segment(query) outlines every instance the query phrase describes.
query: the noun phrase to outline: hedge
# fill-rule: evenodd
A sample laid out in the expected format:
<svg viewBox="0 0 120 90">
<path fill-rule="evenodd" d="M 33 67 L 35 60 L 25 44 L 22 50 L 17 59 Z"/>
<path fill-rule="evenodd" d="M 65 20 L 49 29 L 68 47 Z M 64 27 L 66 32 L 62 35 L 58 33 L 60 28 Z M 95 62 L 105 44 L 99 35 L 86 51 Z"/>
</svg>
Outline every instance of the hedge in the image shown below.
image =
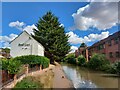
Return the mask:
<svg viewBox="0 0 120 90">
<path fill-rule="evenodd" d="M 2 67 L 0 69 L 5 70 L 7 70 L 9 74 L 16 74 L 20 71 L 22 63 L 19 61 L 18 61 L 11 59 L 9 60 L 5 59 L 0 60 L 2 61 L 1 65 L 2 63 Z"/>
<path fill-rule="evenodd" d="M 35 64 L 42 65 L 44 67 L 42 68 L 47 68 L 49 65 L 50 61 L 47 57 L 35 55 L 27 55 L 23 56 L 16 57 L 13 59 L 19 61 L 23 64 L 29 64 L 30 65 Z"/>
<path fill-rule="evenodd" d="M 27 55 L 25 56 L 21 56 L 13 58 L 9 59 L 11 60 L 3 59 L 1 60 L 0 65 L 3 67 L 0 67 L 0 69 L 5 70 L 6 70 L 11 74 L 16 74 L 20 71 L 22 64 L 25 64 L 34 65 L 32 64 L 36 65 L 34 64 L 42 65 L 42 68 L 47 68 L 49 66 L 50 60 L 47 58 L 43 56 L 31 55 Z"/>
<path fill-rule="evenodd" d="M 22 64 L 20 61 L 17 61 L 13 59 L 9 59 L 11 60 L 8 60 L 8 66 L 7 67 L 8 73 L 12 74 L 16 74 L 20 71 Z"/>
</svg>

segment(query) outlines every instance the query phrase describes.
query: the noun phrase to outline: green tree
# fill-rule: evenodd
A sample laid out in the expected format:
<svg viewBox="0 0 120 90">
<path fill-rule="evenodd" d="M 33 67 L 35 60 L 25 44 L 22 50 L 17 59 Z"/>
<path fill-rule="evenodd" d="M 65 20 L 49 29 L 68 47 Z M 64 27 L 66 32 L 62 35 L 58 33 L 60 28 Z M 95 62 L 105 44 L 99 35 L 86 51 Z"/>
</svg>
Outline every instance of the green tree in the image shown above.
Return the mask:
<svg viewBox="0 0 120 90">
<path fill-rule="evenodd" d="M 105 66 L 110 64 L 110 62 L 106 59 L 105 55 L 101 54 L 94 54 L 88 63 L 89 68 L 97 70 L 103 70 L 101 69 L 105 68 Z"/>
<path fill-rule="evenodd" d="M 37 24 L 36 25 L 37 29 L 34 29 L 34 35 L 32 35 L 37 41 L 43 45 L 45 49 L 45 53 L 46 57 L 50 58 L 51 63 L 55 62 L 54 61 L 54 60 L 58 61 L 62 60 L 65 56 L 70 50 L 70 46 L 68 42 L 68 40 L 69 36 L 65 34 L 64 27 L 62 26 L 61 25 L 57 17 L 52 14 L 52 12 L 47 12 L 43 17 L 39 19 Z"/>
<path fill-rule="evenodd" d="M 82 66 L 85 65 L 86 61 L 85 57 L 82 55 L 81 55 L 77 58 L 78 60 L 78 65 Z"/>
<path fill-rule="evenodd" d="M 64 59 L 65 62 L 72 64 L 76 64 L 75 54 L 71 53 L 72 54 L 68 54 Z"/>
<path fill-rule="evenodd" d="M 79 48 L 83 47 L 87 47 L 88 46 L 84 43 L 81 43 L 80 47 Z"/>
<path fill-rule="evenodd" d="M 10 49 L 8 48 L 2 48 L 2 52 L 10 53 Z"/>
</svg>

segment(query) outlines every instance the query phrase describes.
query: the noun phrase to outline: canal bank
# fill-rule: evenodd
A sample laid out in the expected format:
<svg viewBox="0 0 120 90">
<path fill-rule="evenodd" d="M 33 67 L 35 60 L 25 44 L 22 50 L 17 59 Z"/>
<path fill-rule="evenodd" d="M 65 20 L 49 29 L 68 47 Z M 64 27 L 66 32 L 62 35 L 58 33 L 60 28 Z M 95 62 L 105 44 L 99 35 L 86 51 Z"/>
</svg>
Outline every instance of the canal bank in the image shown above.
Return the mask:
<svg viewBox="0 0 120 90">
<path fill-rule="evenodd" d="M 119 82 L 119 78 L 112 74 L 111 76 L 111 74 L 107 74 L 102 72 L 90 70 L 85 68 L 82 68 L 82 67 L 69 64 L 61 64 L 62 68 L 64 71 L 66 75 L 72 82 L 75 88 L 117 88 L 119 87 L 119 83 L 117 82 Z"/>
<path fill-rule="evenodd" d="M 73 88 L 74 89 L 73 83 L 66 77 L 66 75 L 63 70 L 61 65 L 57 63 L 54 64 L 56 64 L 55 68 L 53 68 L 54 75 L 53 82 L 53 88 L 68 88 L 72 89 Z"/>
<path fill-rule="evenodd" d="M 66 76 L 63 70 L 61 65 L 56 62 L 55 65 L 51 65 L 50 63 L 49 67 L 40 71 L 37 71 L 33 72 L 26 77 L 27 79 L 28 77 L 28 81 L 30 77 L 31 78 L 30 81 L 33 80 L 31 81 L 36 82 L 40 85 L 42 85 L 42 88 L 56 89 L 61 88 L 59 89 L 66 88 L 67 88 L 71 90 L 74 90 L 74 87 L 72 83 Z M 19 84 L 16 88 L 20 88 L 18 86 L 21 86 L 20 84 L 21 82 Z M 25 82 L 27 81 L 22 81 Z M 23 80 L 25 80 L 24 78 Z M 23 86 L 22 88 L 24 88 Z"/>
<path fill-rule="evenodd" d="M 64 72 L 62 67 L 59 63 L 55 62 L 55 65 L 50 65 L 50 67 L 43 71 L 42 72 L 41 76 L 39 73 L 34 75 L 33 76 L 39 80 L 39 83 L 40 81 L 43 85 L 43 88 L 47 88 L 58 89 L 59 88 L 60 89 L 65 88 L 69 88 L 67 89 L 73 90 L 74 88 L 72 81 L 69 80 Z"/>
</svg>

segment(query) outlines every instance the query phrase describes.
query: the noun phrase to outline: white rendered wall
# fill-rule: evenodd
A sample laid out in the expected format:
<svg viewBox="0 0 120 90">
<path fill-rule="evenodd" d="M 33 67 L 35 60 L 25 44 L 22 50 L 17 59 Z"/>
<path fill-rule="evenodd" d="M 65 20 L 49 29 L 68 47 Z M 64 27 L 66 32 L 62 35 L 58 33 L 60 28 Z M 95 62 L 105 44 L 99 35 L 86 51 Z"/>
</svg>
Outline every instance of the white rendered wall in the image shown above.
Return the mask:
<svg viewBox="0 0 120 90">
<path fill-rule="evenodd" d="M 25 32 L 24 32 L 12 42 L 11 43 L 11 48 L 10 55 L 13 57 L 25 55 L 37 55 L 44 56 L 44 50 L 43 46 L 42 46 L 35 40 L 31 37 Z M 30 44 L 27 46 L 23 45 L 25 46 L 19 46 L 19 44 L 24 44 L 22 43 L 26 44 Z M 39 50 L 41 51 L 38 51 Z"/>
</svg>

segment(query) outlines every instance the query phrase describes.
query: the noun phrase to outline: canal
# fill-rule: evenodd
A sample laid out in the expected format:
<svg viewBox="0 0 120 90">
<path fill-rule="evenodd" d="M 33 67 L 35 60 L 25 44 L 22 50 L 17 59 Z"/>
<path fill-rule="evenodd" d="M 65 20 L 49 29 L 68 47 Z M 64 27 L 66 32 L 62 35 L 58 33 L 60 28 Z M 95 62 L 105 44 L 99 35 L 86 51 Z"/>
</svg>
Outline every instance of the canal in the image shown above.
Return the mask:
<svg viewBox="0 0 120 90">
<path fill-rule="evenodd" d="M 95 71 L 89 70 L 85 68 L 81 68 L 81 67 L 69 64 L 62 64 L 64 63 L 61 64 L 64 71 L 67 77 L 67 78 L 71 80 L 75 88 L 118 88 L 118 79 L 119 81 L 118 77 L 114 76 L 110 74 L 106 74 L 102 72 Z"/>
</svg>

